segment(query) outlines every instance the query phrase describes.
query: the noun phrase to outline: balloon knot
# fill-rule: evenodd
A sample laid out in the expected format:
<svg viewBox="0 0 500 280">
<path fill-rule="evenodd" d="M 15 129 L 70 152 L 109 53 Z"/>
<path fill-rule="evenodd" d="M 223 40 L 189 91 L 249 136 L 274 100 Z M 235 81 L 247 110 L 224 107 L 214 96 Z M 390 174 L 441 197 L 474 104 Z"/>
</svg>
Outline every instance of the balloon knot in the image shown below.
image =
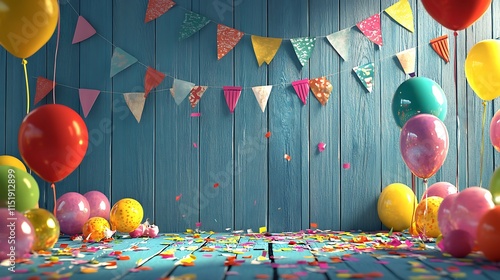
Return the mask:
<svg viewBox="0 0 500 280">
<path fill-rule="evenodd" d="M 458 36 L 458 32 L 457 31 L 453 31 L 455 32 L 453 33 L 456 38 Z"/>
<path fill-rule="evenodd" d="M 22 64 L 25 65 L 28 63 L 26 59 L 22 59 Z"/>
</svg>

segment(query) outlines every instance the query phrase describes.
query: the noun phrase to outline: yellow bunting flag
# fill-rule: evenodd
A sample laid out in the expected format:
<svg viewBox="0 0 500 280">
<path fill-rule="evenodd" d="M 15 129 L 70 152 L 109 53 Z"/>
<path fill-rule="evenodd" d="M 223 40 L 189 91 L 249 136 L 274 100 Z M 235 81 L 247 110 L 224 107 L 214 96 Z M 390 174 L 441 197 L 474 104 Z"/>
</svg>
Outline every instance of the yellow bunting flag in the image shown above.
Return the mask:
<svg viewBox="0 0 500 280">
<path fill-rule="evenodd" d="M 263 37 L 252 35 L 251 37 L 252 43 L 257 60 L 260 67 L 263 62 L 270 63 L 276 54 L 281 44 L 282 40 L 281 38 L 273 38 Z"/>
<path fill-rule="evenodd" d="M 406 0 L 401 0 L 386 9 L 385 8 L 385 12 L 393 19 L 402 26 L 411 32 L 414 32 L 413 14 L 411 8 L 410 3 Z"/>
</svg>

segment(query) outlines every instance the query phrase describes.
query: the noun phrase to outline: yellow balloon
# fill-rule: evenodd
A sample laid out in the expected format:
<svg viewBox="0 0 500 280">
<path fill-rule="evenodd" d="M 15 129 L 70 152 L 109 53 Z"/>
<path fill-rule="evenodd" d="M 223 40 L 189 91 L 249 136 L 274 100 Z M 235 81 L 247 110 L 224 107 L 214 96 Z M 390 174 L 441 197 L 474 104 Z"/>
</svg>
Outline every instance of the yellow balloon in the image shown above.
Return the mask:
<svg viewBox="0 0 500 280">
<path fill-rule="evenodd" d="M 494 99 L 500 95 L 500 41 L 498 40 L 490 39 L 481 41 L 473 46 L 469 52 L 465 61 L 465 72 L 467 80 L 469 84 L 479 98 L 486 101 L 489 101 Z"/>
<path fill-rule="evenodd" d="M 111 229 L 119 232 L 128 233 L 134 230 L 141 224 L 143 217 L 143 209 L 141 204 L 137 200 L 130 198 L 124 198 L 115 203 L 112 208 L 110 212 L 110 219 Z"/>
<path fill-rule="evenodd" d="M 24 212 L 25 217 L 30 221 L 35 231 L 35 240 L 32 249 L 34 251 L 46 250 L 52 248 L 58 240 L 60 233 L 60 228 L 59 223 L 52 213 L 42 208 L 34 208 L 36 209 L 31 209 Z"/>
<path fill-rule="evenodd" d="M 53 34 L 59 17 L 59 8 L 57 0 L 40 0 L 36 1 L 18 0 L 0 0 L 0 43 L 8 52 L 17 57 L 22 58 L 27 58 L 37 52 L 40 48 L 46 44 Z"/>
<path fill-rule="evenodd" d="M 417 230 L 425 236 L 435 238 L 442 234 L 441 233 L 438 224 L 438 213 L 439 207 L 443 199 L 442 197 L 432 196 L 422 200 L 418 205 L 416 210 L 415 215 Z"/>
<path fill-rule="evenodd" d="M 3 165 L 15 167 L 26 172 L 27 172 L 27 170 L 24 164 L 20 160 L 15 157 L 8 155 L 1 155 L 0 158 L 0 165 Z"/>
<path fill-rule="evenodd" d="M 106 235 L 107 235 L 110 230 L 110 226 L 109 222 L 105 219 L 101 217 L 91 217 L 83 226 L 82 231 L 84 240 L 88 240 L 98 242 L 107 237 Z"/>
<path fill-rule="evenodd" d="M 413 216 L 417 203 L 416 197 L 411 188 L 401 183 L 394 183 L 385 187 L 379 197 L 377 207 L 378 215 L 381 221 L 387 228 L 391 228 L 395 231 L 402 231 L 409 228 L 411 225 Z"/>
</svg>

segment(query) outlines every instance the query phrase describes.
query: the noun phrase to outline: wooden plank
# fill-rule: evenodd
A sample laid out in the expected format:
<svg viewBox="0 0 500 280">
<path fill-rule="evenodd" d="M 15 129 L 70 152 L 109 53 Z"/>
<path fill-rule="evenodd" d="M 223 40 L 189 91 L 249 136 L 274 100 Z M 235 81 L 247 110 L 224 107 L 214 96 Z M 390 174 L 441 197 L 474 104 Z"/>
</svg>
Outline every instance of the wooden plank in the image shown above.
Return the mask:
<svg viewBox="0 0 500 280">
<path fill-rule="evenodd" d="M 284 40 L 269 67 L 269 83 L 275 85 L 275 94 L 269 103 L 269 126 L 272 136 L 269 140 L 269 199 L 268 222 L 270 231 L 275 232 L 303 229 L 309 227 L 309 106 L 303 106 L 290 83 L 307 75 L 307 70 L 302 70 L 289 40 Z M 294 0 L 285 5 L 277 1 L 268 2 L 268 37 L 287 38 L 308 36 L 308 7 L 305 1 Z M 308 103 L 313 103 L 318 101 L 310 99 Z M 285 154 L 290 156 L 290 160 L 285 159 Z M 292 25 L 296 28 L 287 28 Z"/>
<path fill-rule="evenodd" d="M 333 86 L 333 90 L 326 106 L 322 106 L 311 93 L 308 102 L 310 109 L 309 115 L 310 149 L 310 204 L 315 206 L 310 208 L 310 221 L 316 223 L 318 227 L 328 229 L 340 229 L 340 215 L 341 211 L 340 204 L 340 170 L 341 164 L 339 160 L 340 144 L 340 126 L 341 116 L 339 86 L 339 66 L 342 59 L 332 47 L 324 36 L 339 31 L 339 1 L 322 0 L 310 2 L 310 37 L 317 37 L 315 48 L 308 65 L 310 69 L 310 78 L 325 76 L 329 79 Z M 319 152 L 318 145 L 321 141 L 327 145 L 323 152 Z"/>
<path fill-rule="evenodd" d="M 2 113 L 0 113 L 0 154 L 2 155 L 6 153 L 5 151 L 6 147 L 6 143 L 9 137 L 6 134 L 6 112 L 5 108 L 7 107 L 6 99 L 7 101 L 6 84 L 7 74 L 8 70 L 7 65 L 7 58 L 8 52 L 4 48 L 0 48 L 0 89 L 1 93 L 0 100 L 0 108 L 3 108 Z"/>
<path fill-rule="evenodd" d="M 397 124 L 392 113 L 392 100 L 396 91 L 400 84 L 410 77 L 405 74 L 399 61 L 396 56 L 397 53 L 412 48 L 416 48 L 416 52 L 419 51 L 416 34 L 409 31 L 400 25 L 385 13 L 381 13 L 381 17 L 384 45 L 380 50 L 380 62 L 376 68 L 377 86 L 380 90 L 381 97 L 380 110 L 380 127 L 382 167 L 382 189 L 386 186 L 393 183 L 402 183 L 412 188 L 411 172 L 405 164 L 402 158 L 399 146 L 401 129 Z M 381 10 L 385 9 L 394 4 L 394 1 L 384 0 L 381 3 Z M 415 3 L 409 1 L 412 11 L 415 11 Z"/>
<path fill-rule="evenodd" d="M 156 19 L 156 65 L 158 70 L 170 75 L 158 89 L 156 98 L 155 149 L 157 157 L 155 159 L 155 185 L 159 187 L 156 189 L 155 206 L 156 213 L 169 213 L 168 217 L 163 215 L 156 217 L 155 221 L 162 231 L 173 232 L 179 232 L 189 228 L 193 228 L 199 220 L 198 206 L 199 178 L 199 155 L 200 149 L 194 146 L 199 144 L 199 128 L 200 117 L 190 117 L 191 112 L 199 112 L 199 107 L 192 109 L 187 97 L 179 106 L 173 99 L 169 90 L 172 86 L 174 78 L 199 85 L 199 66 L 200 48 L 199 33 L 179 42 L 179 29 L 184 19 L 185 9 L 192 10 L 191 1 L 180 1 L 176 4 L 183 8 L 175 8 L 166 15 Z"/>
<path fill-rule="evenodd" d="M 235 17 L 235 28 L 246 34 L 232 52 L 228 53 L 222 60 L 233 60 L 235 72 L 235 84 L 245 87 L 240 97 L 238 110 L 235 111 L 235 128 L 234 132 L 235 150 L 235 218 L 235 229 L 251 229 L 257 233 L 260 226 L 267 226 L 268 186 L 268 140 L 265 136 L 268 130 L 269 107 L 263 113 L 251 88 L 257 86 L 267 85 L 267 67 L 258 67 L 252 46 L 250 34 L 265 36 L 267 28 L 267 8 L 266 1 L 239 1 L 234 3 Z M 262 18 L 258 20 L 251 16 L 247 16 L 248 11 L 254 11 L 251 13 Z M 272 89 L 269 100 L 273 99 L 278 92 Z"/>
<path fill-rule="evenodd" d="M 341 163 L 350 163 L 350 169 L 341 169 L 341 229 L 353 229 L 372 230 L 380 228 L 380 223 L 377 216 L 376 207 L 376 197 L 380 194 L 381 174 L 381 156 L 380 131 L 376 128 L 380 122 L 381 94 L 379 85 L 375 84 L 372 93 L 367 93 L 365 89 L 352 71 L 353 67 L 367 63 L 376 61 L 380 59 L 380 50 L 362 34 L 355 29 L 351 31 L 350 52 L 351 60 L 341 65 L 340 74 L 341 84 L 340 88 L 341 124 Z M 357 23 L 377 13 L 381 10 L 380 4 L 364 5 L 363 1 L 345 1 L 340 4 L 340 29 L 351 27 Z"/>
<path fill-rule="evenodd" d="M 494 152 L 489 141 L 489 121 L 493 115 L 493 109 L 492 102 L 483 102 L 469 86 L 467 89 L 467 107 L 468 146 L 468 151 L 469 183 L 468 187 L 473 186 L 479 186 L 488 187 L 490 178 L 494 168 L 494 164 L 493 160 Z M 466 45 L 466 51 L 469 52 L 474 45 L 483 40 L 492 38 L 492 19 L 491 8 L 486 13 L 464 32 L 467 40 Z M 486 121 L 484 125 L 484 142 L 481 142 L 481 137 L 483 130 L 483 108 L 486 108 Z M 485 149 L 482 168 L 481 170 L 481 148 Z M 487 106 L 483 107 L 484 103 Z"/>
<path fill-rule="evenodd" d="M 210 23 L 199 33 L 202 51 L 200 58 L 200 84 L 209 86 L 199 105 L 199 109 L 203 116 L 200 121 L 200 190 L 198 195 L 200 220 L 205 228 L 217 231 L 222 231 L 226 228 L 234 228 L 234 145 L 233 140 L 235 115 L 230 113 L 223 94 L 222 87 L 235 85 L 233 75 L 235 70 L 232 61 L 228 59 L 218 61 L 216 54 L 216 24 Z M 209 18 L 218 19 L 218 23 L 233 27 L 233 9 L 227 9 L 220 15 L 221 11 L 214 6 L 212 1 L 200 1 L 199 9 Z M 235 110 L 240 110 L 237 106 Z M 247 105 L 239 103 L 239 105 Z"/>
<path fill-rule="evenodd" d="M 87 126 L 89 137 L 87 152 L 80 166 L 79 190 L 83 194 L 89 191 L 94 190 L 102 192 L 111 200 L 111 166 L 110 162 L 111 152 L 111 140 L 114 127 L 112 121 L 112 106 L 113 94 L 112 81 L 109 77 L 110 69 L 110 64 L 113 48 L 109 41 L 112 37 L 112 20 L 108 15 L 112 14 L 113 7 L 111 1 L 107 1 L 96 3 L 91 3 L 83 0 L 80 4 L 80 13 L 96 30 L 98 34 L 80 43 L 80 88 L 87 89 L 92 89 L 101 91 L 92 108 L 87 117 L 84 118 L 83 111 L 84 110 L 80 109 L 81 114 Z M 72 97 L 77 98 L 79 92 L 72 92 Z M 96 50 L 102 50 L 97 53 Z"/>
<path fill-rule="evenodd" d="M 492 24 L 492 37 L 490 38 L 499 38 L 500 36 L 500 20 L 496 17 L 492 15 L 495 15 L 500 9 L 500 3 L 496 2 L 492 2 L 491 7 Z M 500 161 L 500 153 L 493 150 L 494 158 L 494 165 L 497 169 L 498 168 Z M 500 108 L 500 102 L 497 97 L 497 99 L 493 100 L 492 104 L 493 110 L 493 114 L 495 114 Z M 487 124 L 489 125 L 492 119 L 488 119 L 490 120 L 487 120 Z M 487 145 L 491 144 L 491 141 L 489 139 L 486 141 L 489 141 Z M 487 153 L 490 150 L 486 149 Z M 487 182 L 488 182 L 489 185 L 489 179 Z"/>
<path fill-rule="evenodd" d="M 144 218 L 154 218 L 154 147 L 154 134 L 156 93 L 152 91 L 146 100 L 140 123 L 138 123 L 126 105 L 123 94 L 129 92 L 144 92 L 144 78 L 147 66 L 155 67 L 154 62 L 154 23 L 145 24 L 143 16 L 137 16 L 140 11 L 145 13 L 147 2 L 124 3 L 120 1 L 113 1 L 113 44 L 137 58 L 139 62 L 114 76 L 113 81 L 113 111 L 112 116 L 114 128 L 111 145 L 112 149 L 111 164 L 112 204 L 122 198 L 129 197 L 134 198 L 142 204 L 144 211 Z"/>
</svg>

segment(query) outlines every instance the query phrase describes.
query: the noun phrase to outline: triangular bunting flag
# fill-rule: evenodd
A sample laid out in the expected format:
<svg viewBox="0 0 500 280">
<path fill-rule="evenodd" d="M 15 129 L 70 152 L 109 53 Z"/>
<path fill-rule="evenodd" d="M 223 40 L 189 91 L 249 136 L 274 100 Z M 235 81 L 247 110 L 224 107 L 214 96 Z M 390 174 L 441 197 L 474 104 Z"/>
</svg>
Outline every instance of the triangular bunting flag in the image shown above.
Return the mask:
<svg viewBox="0 0 500 280">
<path fill-rule="evenodd" d="M 273 38 L 263 37 L 252 35 L 251 37 L 252 43 L 257 60 L 260 67 L 263 62 L 270 63 L 276 54 L 281 44 L 282 40 L 281 38 Z"/>
<path fill-rule="evenodd" d="M 137 62 L 138 60 L 120 48 L 116 47 L 113 54 L 111 59 L 110 74 L 110 78 L 111 78 L 118 73 Z"/>
<path fill-rule="evenodd" d="M 171 94 L 173 97 L 177 105 L 180 105 L 184 99 L 188 96 L 195 85 L 196 84 L 188 82 L 182 80 L 174 79 L 173 86 L 170 90 Z"/>
<path fill-rule="evenodd" d="M 416 48 L 411 48 L 398 53 L 396 55 L 405 73 L 410 76 L 413 77 L 415 76 L 415 66 L 416 52 Z"/>
<path fill-rule="evenodd" d="M 373 89 L 374 68 L 374 63 L 369 63 L 359 66 L 353 68 L 354 73 L 355 72 L 359 79 L 368 91 L 369 92 L 371 93 Z"/>
<path fill-rule="evenodd" d="M 144 85 L 145 93 L 144 97 L 147 98 L 148 95 L 151 90 L 161 84 L 161 83 L 164 79 L 166 76 L 165 74 L 159 71 L 158 71 L 151 67 L 148 67 L 146 73 L 144 80 Z"/>
<path fill-rule="evenodd" d="M 217 55 L 219 60 L 232 50 L 240 40 L 243 37 L 244 33 L 235 29 L 226 26 L 218 23 L 217 28 Z"/>
<path fill-rule="evenodd" d="M 309 94 L 309 79 L 302 79 L 304 80 L 300 80 L 292 82 L 292 86 L 293 86 L 298 96 L 305 106 L 307 98 Z"/>
<path fill-rule="evenodd" d="M 100 93 L 100 91 L 99 90 L 87 89 L 79 89 L 79 97 L 82 108 L 83 109 L 84 117 L 87 117 L 95 102 Z"/>
<path fill-rule="evenodd" d="M 393 19 L 402 26 L 411 32 L 414 32 L 413 14 L 411 8 L 410 3 L 406 0 L 401 0 L 386 9 L 385 8 L 385 12 Z"/>
<path fill-rule="evenodd" d="M 438 37 L 431 40 L 430 43 L 435 52 L 446 62 L 448 63 L 450 61 L 449 58 L 449 52 L 448 35 L 444 35 L 439 37 Z"/>
<path fill-rule="evenodd" d="M 132 93 L 124 93 L 123 95 L 127 105 L 132 113 L 136 119 L 139 124 L 140 122 L 146 99 L 144 96 L 144 93 L 140 92 L 134 92 Z"/>
<path fill-rule="evenodd" d="M 186 12 L 184 21 L 180 31 L 180 40 L 186 39 L 198 31 L 210 22 L 208 18 L 196 13 L 189 11 L 187 12 Z"/>
<path fill-rule="evenodd" d="M 266 86 L 260 86 L 252 87 L 254 94 L 258 103 L 261 108 L 262 112 L 264 112 L 270 95 L 272 89 L 272 85 L 268 85 Z"/>
<path fill-rule="evenodd" d="M 316 39 L 315 37 L 303 37 L 301 38 L 294 38 L 290 39 L 296 54 L 302 66 L 306 66 L 305 65 L 310 57 L 315 47 Z"/>
<path fill-rule="evenodd" d="M 241 94 L 242 87 L 238 86 L 224 86 L 223 89 L 226 102 L 229 108 L 231 113 L 233 113 L 238 101 Z"/>
<path fill-rule="evenodd" d="M 176 4 L 174 1 L 170 0 L 149 0 L 147 9 L 145 17 L 145 22 L 148 22 L 153 20 L 164 14 Z"/>
<path fill-rule="evenodd" d="M 332 85 L 329 80 L 326 79 L 326 77 L 319 77 L 321 78 L 317 78 L 309 80 L 309 84 L 310 88 L 315 96 L 322 105 L 326 105 L 327 102 L 333 89 Z"/>
<path fill-rule="evenodd" d="M 36 91 L 34 100 L 34 104 L 36 104 L 42 100 L 53 88 L 53 81 L 47 79 L 42 77 L 38 77 L 37 80 L 36 87 Z"/>
<path fill-rule="evenodd" d="M 194 109 L 199 102 L 204 93 L 208 87 L 206 86 L 194 86 L 191 91 L 189 97 L 189 101 L 191 105 L 192 109 L 193 107 Z"/>
<path fill-rule="evenodd" d="M 380 19 L 380 15 L 376 14 L 372 16 L 356 24 L 356 25 L 359 29 L 369 40 L 378 45 L 381 46 L 383 45 L 381 26 Z"/>
<path fill-rule="evenodd" d="M 79 15 L 78 19 L 74 34 L 73 41 L 72 39 L 72 44 L 78 43 L 87 39 L 96 34 L 96 31 L 92 26 L 86 19 Z"/>
<path fill-rule="evenodd" d="M 329 42 L 332 46 L 343 59 L 345 61 L 347 61 L 349 52 L 350 45 L 349 40 L 350 42 L 350 32 L 351 28 L 347 28 L 331 34 L 326 37 Z"/>
</svg>

